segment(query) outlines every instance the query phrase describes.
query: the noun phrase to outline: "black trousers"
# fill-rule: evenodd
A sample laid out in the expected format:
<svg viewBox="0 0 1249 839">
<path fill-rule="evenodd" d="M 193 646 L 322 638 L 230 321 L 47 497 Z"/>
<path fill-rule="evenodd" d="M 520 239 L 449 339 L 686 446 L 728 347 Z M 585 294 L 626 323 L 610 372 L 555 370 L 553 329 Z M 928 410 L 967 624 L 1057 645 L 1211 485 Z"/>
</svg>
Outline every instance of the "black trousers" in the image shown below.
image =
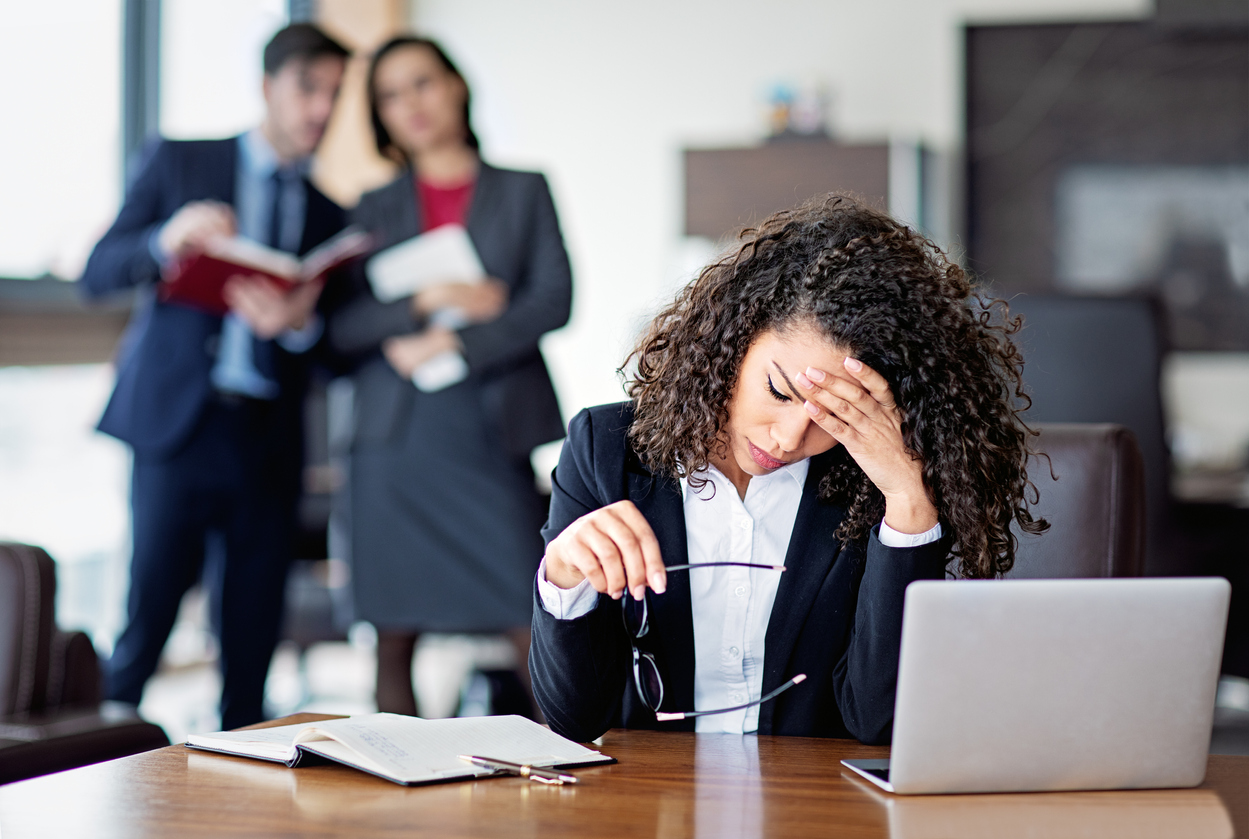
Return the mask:
<svg viewBox="0 0 1249 839">
<path fill-rule="evenodd" d="M 213 628 L 219 641 L 223 687 L 220 705 L 222 727 L 228 729 L 262 721 L 265 678 L 281 626 L 285 580 L 292 550 L 299 485 L 301 435 L 276 403 L 219 397 L 210 404 L 187 444 L 170 456 L 135 455 L 132 482 L 133 546 L 126 626 L 118 640 L 106 674 L 107 698 L 138 704 L 172 628 L 183 594 L 201 577 L 209 594 Z"/>
</svg>

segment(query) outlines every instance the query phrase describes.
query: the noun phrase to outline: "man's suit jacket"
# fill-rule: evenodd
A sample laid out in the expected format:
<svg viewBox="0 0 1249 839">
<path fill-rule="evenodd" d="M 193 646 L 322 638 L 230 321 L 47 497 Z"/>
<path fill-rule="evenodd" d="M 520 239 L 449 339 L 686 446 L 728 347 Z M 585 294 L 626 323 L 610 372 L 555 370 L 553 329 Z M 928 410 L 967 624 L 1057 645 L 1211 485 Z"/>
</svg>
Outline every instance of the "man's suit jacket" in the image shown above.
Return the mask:
<svg viewBox="0 0 1249 839">
<path fill-rule="evenodd" d="M 509 285 L 509 304 L 498 320 L 457 330 L 472 380 L 479 384 L 483 407 L 508 453 L 525 459 L 535 446 L 563 437 L 564 430 L 553 385 L 539 349 L 540 336 L 567 323 L 571 306 L 571 272 L 547 182 L 541 174 L 500 169 L 481 163 L 466 222 L 467 231 L 487 273 Z M 385 305 L 373 296 L 362 268 L 354 273 L 354 295 L 329 321 L 329 338 L 332 349 L 357 360 L 354 441 L 394 441 L 404 428 L 418 394 L 410 381 L 400 377 L 381 355 L 379 347 L 386 338 L 416 332 L 423 326 L 413 315 L 408 297 Z M 362 197 L 353 221 L 377 236 L 376 247 L 380 250 L 418 235 L 422 226 L 413 173 L 407 170 L 391 183 Z"/>
<path fill-rule="evenodd" d="M 135 311 L 119 350 L 117 383 L 98 428 L 130 444 L 137 453 L 162 455 L 174 451 L 187 439 L 212 395 L 211 374 L 223 318 L 180 305 L 159 302 L 154 292 L 161 270 L 148 245 L 153 233 L 188 201 L 211 199 L 233 206 L 237 174 L 238 138 L 200 141 L 160 141 L 130 189 L 116 221 L 93 250 L 79 283 L 89 297 L 97 297 L 133 287 L 140 289 Z M 300 254 L 309 250 L 343 229 L 345 220 L 343 210 L 306 182 L 307 204 Z M 280 390 L 277 407 L 298 426 L 305 363 L 275 346 L 273 353 Z"/>
<path fill-rule="evenodd" d="M 891 732 L 905 586 L 915 579 L 942 579 L 950 544 L 947 539 L 916 548 L 900 549 L 883 547 L 875 532 L 865 541 L 842 546 L 834 536 L 845 510 L 818 500 L 818 485 L 836 458 L 846 456 L 840 446 L 811 460 L 765 640 L 763 690 L 766 694 L 800 672 L 809 678 L 760 708 L 758 733 L 856 738 L 869 743 L 887 742 Z M 577 620 L 556 620 L 535 600 L 530 666 L 535 695 L 552 729 L 571 739 L 586 743 L 612 727 L 693 730 L 694 720 L 662 723 L 636 697 L 629 640 L 622 623 L 621 603 L 601 594 L 593 611 Z M 576 519 L 593 510 L 627 498 L 635 504 L 654 530 L 666 565 L 688 563 L 683 501 L 679 481 L 650 472 L 630 447 L 627 436 L 634 415 L 631 402 L 583 410 L 573 419 L 554 478 L 550 517 L 542 533 L 548 543 Z M 664 595 L 648 591 L 650 632 L 637 644 L 654 655 L 665 686 L 663 711 L 693 711 L 695 654 L 689 573 L 670 573 Z"/>
</svg>

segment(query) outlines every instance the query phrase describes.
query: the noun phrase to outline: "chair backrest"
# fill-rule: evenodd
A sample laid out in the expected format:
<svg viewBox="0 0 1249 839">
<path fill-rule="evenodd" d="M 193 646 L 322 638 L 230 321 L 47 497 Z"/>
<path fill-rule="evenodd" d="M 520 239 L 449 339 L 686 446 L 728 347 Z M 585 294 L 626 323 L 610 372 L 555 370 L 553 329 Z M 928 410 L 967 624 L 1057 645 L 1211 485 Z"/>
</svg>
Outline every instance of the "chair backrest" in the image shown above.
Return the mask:
<svg viewBox="0 0 1249 839">
<path fill-rule="evenodd" d="M 47 553 L 36 547 L 11 543 L 0 543 L 0 717 L 28 711 L 39 711 L 45 706 L 55 625 L 53 614 L 56 584 L 54 562 Z"/>
<path fill-rule="evenodd" d="M 1050 530 L 1036 537 L 1015 532 L 1019 542 L 1014 567 L 1007 578 L 1135 577 L 1144 573 L 1145 513 L 1145 483 L 1142 456 L 1132 431 L 1118 424 L 1034 424 L 1040 435 L 1034 442 L 1033 449 L 1049 456 L 1032 458 L 1028 475 L 1039 491 L 1039 501 L 1032 511 L 1050 522 Z"/>
<path fill-rule="evenodd" d="M 1170 458 L 1165 438 L 1160 376 L 1164 344 L 1160 304 L 1151 298 L 1024 295 L 1011 300 L 1011 312 L 1024 315 L 1024 327 L 1018 339 L 1025 361 L 1024 382 L 1033 404 L 1024 416 L 1029 423 L 1116 423 L 1132 430 L 1144 460 L 1148 530 L 1146 548 L 1149 574 L 1180 571 L 1173 557 L 1159 553 L 1168 534 Z"/>
</svg>

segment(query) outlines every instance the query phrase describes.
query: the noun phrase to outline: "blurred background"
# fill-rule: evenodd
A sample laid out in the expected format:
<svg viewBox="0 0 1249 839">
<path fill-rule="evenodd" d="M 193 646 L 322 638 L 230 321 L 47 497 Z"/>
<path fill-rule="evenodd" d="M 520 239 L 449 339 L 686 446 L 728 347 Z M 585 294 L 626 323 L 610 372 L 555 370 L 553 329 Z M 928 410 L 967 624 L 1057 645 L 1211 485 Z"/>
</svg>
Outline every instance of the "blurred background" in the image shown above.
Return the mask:
<svg viewBox="0 0 1249 839">
<path fill-rule="evenodd" d="M 565 414 L 623 397 L 617 370 L 641 325 L 745 224 L 818 193 L 849 188 L 926 232 L 1032 324 L 1022 335 L 1036 421 L 1121 421 L 1138 434 L 1150 487 L 1147 574 L 1224 574 L 1236 590 L 1225 658 L 1225 701 L 1249 708 L 1249 567 L 1249 6 L 1241 0 L 781 0 L 642 0 L 623 6 L 556 0 L 217 0 L 62 0 L 0 7 L 0 28 L 11 35 L 0 59 L 0 338 L 0 539 L 42 544 L 59 561 L 59 623 L 85 629 L 105 654 L 122 624 L 128 555 L 128 455 L 123 445 L 92 431 L 112 384 L 111 358 L 129 310 L 125 303 L 86 309 L 72 283 L 120 204 L 129 166 L 146 139 L 229 136 L 255 125 L 262 115 L 260 51 L 271 34 L 290 20 L 314 20 L 356 51 L 334 121 L 316 162 L 315 181 L 345 207 L 394 174 L 370 149 L 362 82 L 369 50 L 396 32 L 414 30 L 442 41 L 474 90 L 474 122 L 486 157 L 500 166 L 542 169 L 550 180 L 575 271 L 573 321 L 543 343 Z M 288 642 L 275 662 L 269 690 L 274 712 L 369 710 L 371 628 L 347 625 L 338 606 L 350 573 L 327 546 L 325 529 L 335 474 L 336 385 L 326 380 L 313 390 L 303 560 L 292 574 Z M 175 738 L 212 725 L 217 690 L 202 605 L 191 595 L 142 710 Z M 423 706 L 432 716 L 472 707 L 475 686 L 466 677 L 459 696 L 438 690 L 443 674 L 510 666 L 509 647 L 496 638 L 425 638 L 415 664 Z M 550 472 L 557 444 L 534 453 L 539 475 Z"/>
</svg>

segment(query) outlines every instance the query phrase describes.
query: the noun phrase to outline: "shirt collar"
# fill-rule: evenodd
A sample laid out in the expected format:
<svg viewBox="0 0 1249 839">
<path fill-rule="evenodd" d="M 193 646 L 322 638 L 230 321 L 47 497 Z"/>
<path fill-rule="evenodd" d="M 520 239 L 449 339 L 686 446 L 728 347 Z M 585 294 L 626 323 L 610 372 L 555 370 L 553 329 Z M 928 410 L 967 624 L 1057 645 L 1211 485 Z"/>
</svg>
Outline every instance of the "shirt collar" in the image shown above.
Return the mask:
<svg viewBox="0 0 1249 839">
<path fill-rule="evenodd" d="M 240 135 L 239 144 L 242 165 L 249 174 L 260 179 L 269 178 L 279 167 L 279 157 L 259 127 Z M 306 176 L 310 168 L 311 159 L 306 157 L 301 159 L 290 165 L 300 176 Z"/>
<path fill-rule="evenodd" d="M 764 476 L 752 477 L 752 483 L 756 481 L 770 482 L 780 480 L 791 480 L 796 483 L 800 492 L 803 488 L 809 472 L 810 458 L 806 458 L 789 464 Z M 688 501 L 690 496 L 689 477 L 696 477 L 705 478 L 732 488 L 732 482 L 719 470 L 714 465 L 709 465 L 692 476 L 681 477 L 680 482 L 683 502 Z"/>
</svg>

